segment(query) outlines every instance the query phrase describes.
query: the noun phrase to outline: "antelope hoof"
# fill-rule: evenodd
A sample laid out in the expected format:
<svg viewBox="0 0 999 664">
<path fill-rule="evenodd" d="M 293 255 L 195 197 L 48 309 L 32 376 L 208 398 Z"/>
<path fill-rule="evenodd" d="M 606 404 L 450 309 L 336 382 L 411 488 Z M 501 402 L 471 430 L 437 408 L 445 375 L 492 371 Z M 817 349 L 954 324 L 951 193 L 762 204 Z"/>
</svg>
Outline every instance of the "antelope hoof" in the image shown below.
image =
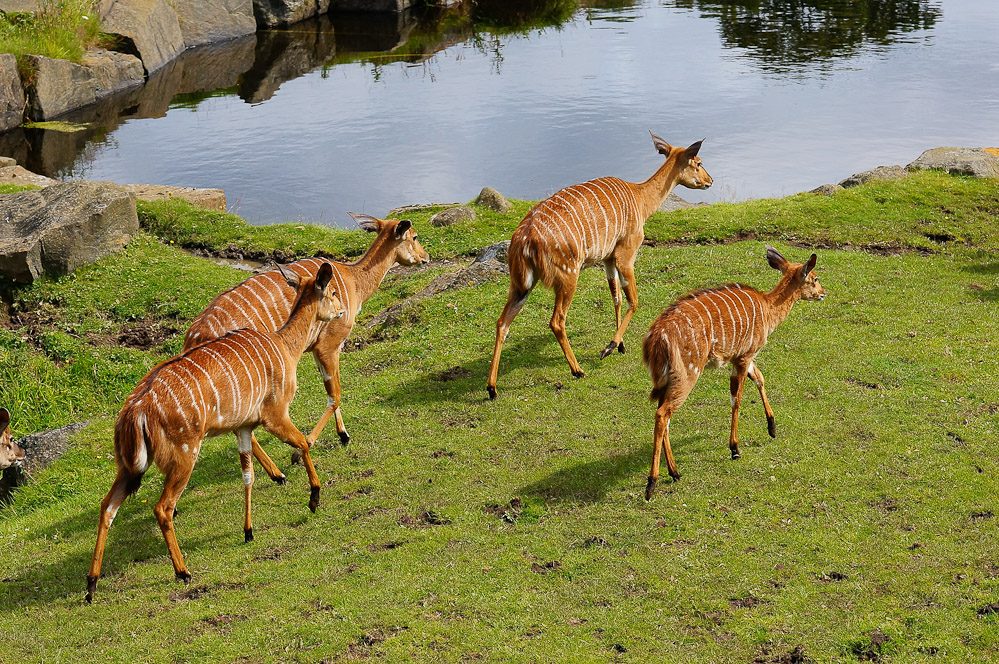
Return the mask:
<svg viewBox="0 0 999 664">
<path fill-rule="evenodd" d="M 87 580 L 87 590 L 86 601 L 88 604 L 92 603 L 92 599 L 94 594 L 96 590 L 97 582 L 99 577 L 97 576 L 92 577 L 88 575 Z"/>
<path fill-rule="evenodd" d="M 678 481 L 681 477 L 681 473 L 677 470 L 668 470 L 669 475 L 671 476 L 674 481 Z"/>
<path fill-rule="evenodd" d="M 309 507 L 312 512 L 315 513 L 319 504 L 319 499 L 320 487 L 312 487 L 310 495 Z"/>
<path fill-rule="evenodd" d="M 572 375 L 577 378 L 581 378 L 585 377 L 585 373 L 580 369 L 578 370 L 574 370 L 572 371 Z"/>
<path fill-rule="evenodd" d="M 252 528 L 244 529 L 244 543 L 249 543 L 254 540 Z"/>
<path fill-rule="evenodd" d="M 339 436 L 341 445 L 345 447 L 349 445 L 350 441 L 350 435 L 345 431 L 341 431 L 343 432 L 339 432 Z"/>
<path fill-rule="evenodd" d="M 618 344 L 617 349 L 620 354 L 625 354 L 625 346 L 623 340 Z"/>
<path fill-rule="evenodd" d="M 176 572 L 176 579 L 183 582 L 187 586 L 191 581 L 192 577 L 190 573 L 186 571 L 181 572 Z"/>
<path fill-rule="evenodd" d="M 272 481 L 279 485 L 286 485 L 287 479 L 285 475 L 282 474 L 278 476 L 271 477 Z"/>
<path fill-rule="evenodd" d="M 768 432 L 771 438 L 776 438 L 776 425 L 775 420 L 772 416 L 767 418 L 768 426 Z"/>
<path fill-rule="evenodd" d="M 613 353 L 613 351 L 619 346 L 615 341 L 611 341 L 606 348 L 601 351 L 600 358 L 602 360 L 608 356 Z"/>
<path fill-rule="evenodd" d="M 738 449 L 733 448 L 732 450 L 731 448 L 731 456 L 732 460 L 736 460 L 742 457 Z"/>
<path fill-rule="evenodd" d="M 490 400 L 495 400 L 497 397 L 497 391 L 495 387 L 496 386 L 488 385 L 487 388 Z"/>
<path fill-rule="evenodd" d="M 176 507 L 173 510 L 172 517 L 175 518 L 177 517 L 178 513 L 178 511 Z"/>
<path fill-rule="evenodd" d="M 659 478 L 654 478 L 650 476 L 647 481 L 647 485 L 645 493 L 645 498 L 647 502 L 650 501 L 655 492 L 656 486 Z"/>
</svg>

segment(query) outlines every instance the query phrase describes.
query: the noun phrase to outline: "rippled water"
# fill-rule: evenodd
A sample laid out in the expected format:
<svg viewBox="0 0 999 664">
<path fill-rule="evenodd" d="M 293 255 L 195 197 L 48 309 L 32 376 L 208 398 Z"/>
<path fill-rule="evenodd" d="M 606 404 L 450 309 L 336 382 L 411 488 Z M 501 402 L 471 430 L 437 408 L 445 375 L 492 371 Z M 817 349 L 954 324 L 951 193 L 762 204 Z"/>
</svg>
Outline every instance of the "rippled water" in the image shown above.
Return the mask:
<svg viewBox="0 0 999 664">
<path fill-rule="evenodd" d="M 882 164 L 907 164 L 924 149 L 943 145 L 992 146 L 999 144 L 999 52 L 995 40 L 999 2 L 980 0 L 917 1 L 825 0 L 794 2 L 672 0 L 668 1 L 592 2 L 556 26 L 519 32 L 482 27 L 460 12 L 378 18 L 337 15 L 206 51 L 190 52 L 136 93 L 73 116 L 90 128 L 74 135 L 22 129 L 0 136 L 0 152 L 51 176 L 223 188 L 233 209 L 256 224 L 301 219 L 348 226 L 347 210 L 381 215 L 393 207 L 409 203 L 468 201 L 486 184 L 511 197 L 537 199 L 567 185 L 607 174 L 642 181 L 661 163 L 647 131 L 684 145 L 706 136 L 701 156 L 716 185 L 706 192 L 678 191 L 689 200 L 719 201 L 784 195 L 812 188 Z"/>
</svg>

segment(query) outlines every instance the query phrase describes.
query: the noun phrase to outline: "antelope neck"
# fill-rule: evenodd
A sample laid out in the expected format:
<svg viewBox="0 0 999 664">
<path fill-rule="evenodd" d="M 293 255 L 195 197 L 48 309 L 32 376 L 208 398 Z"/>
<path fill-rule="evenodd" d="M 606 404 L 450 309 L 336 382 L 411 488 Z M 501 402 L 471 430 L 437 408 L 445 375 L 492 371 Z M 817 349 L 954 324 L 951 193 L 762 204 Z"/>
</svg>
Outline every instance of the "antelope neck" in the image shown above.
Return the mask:
<svg viewBox="0 0 999 664">
<path fill-rule="evenodd" d="M 366 302 L 377 289 L 387 272 L 395 262 L 394 257 L 394 249 L 389 235 L 381 236 L 381 234 L 357 262 L 346 265 L 353 277 L 355 292 L 362 302 Z"/>
<path fill-rule="evenodd" d="M 645 220 L 656 211 L 676 185 L 679 178 L 679 159 L 674 155 L 670 155 L 654 174 L 642 183 L 634 184 L 637 196 L 641 202 Z"/>
</svg>

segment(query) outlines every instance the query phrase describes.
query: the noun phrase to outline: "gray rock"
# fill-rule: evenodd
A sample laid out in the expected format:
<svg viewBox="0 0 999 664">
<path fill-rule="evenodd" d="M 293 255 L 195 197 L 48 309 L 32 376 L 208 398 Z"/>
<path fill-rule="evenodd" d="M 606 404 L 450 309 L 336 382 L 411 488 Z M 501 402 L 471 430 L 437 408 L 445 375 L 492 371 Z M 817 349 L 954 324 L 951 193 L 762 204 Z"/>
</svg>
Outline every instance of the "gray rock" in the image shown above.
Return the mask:
<svg viewBox="0 0 999 664">
<path fill-rule="evenodd" d="M 25 458 L 21 466 L 12 466 L 3 471 L 0 481 L 0 503 L 9 501 L 12 491 L 27 482 L 31 474 L 39 472 L 58 460 L 68 450 L 70 437 L 87 426 L 90 422 L 79 422 L 52 430 L 28 435 L 17 441 L 18 445 L 25 450 Z"/>
<path fill-rule="evenodd" d="M 0 132 L 19 126 L 23 121 L 25 106 L 25 96 L 18 70 L 15 56 L 11 54 L 0 54 Z"/>
<path fill-rule="evenodd" d="M 253 0 L 254 12 L 258 27 L 272 27 L 286 25 L 325 14 L 330 10 L 330 0 Z"/>
<path fill-rule="evenodd" d="M 824 184 L 808 192 L 813 194 L 830 196 L 844 189 L 844 187 L 838 184 Z"/>
<path fill-rule="evenodd" d="M 484 187 L 476 200 L 476 204 L 480 205 L 501 213 L 505 213 L 512 208 L 512 204 L 508 201 L 496 190 L 490 187 Z"/>
<path fill-rule="evenodd" d="M 100 49 L 84 53 L 82 63 L 92 71 L 95 77 L 96 89 L 95 94 L 96 98 L 101 98 L 142 84 L 145 80 L 144 69 L 141 61 L 133 55 Z"/>
<path fill-rule="evenodd" d="M 35 12 L 39 7 L 41 0 L 0 0 L 0 11 L 5 12 Z"/>
<path fill-rule="evenodd" d="M 41 187 L 47 187 L 58 183 L 58 181 L 32 172 L 25 169 L 17 164 L 16 160 L 3 156 L 0 160 L 0 184 L 31 185 Z"/>
<path fill-rule="evenodd" d="M 216 188 L 198 188 L 161 185 L 129 184 L 122 186 L 133 192 L 138 200 L 149 201 L 175 199 L 180 199 L 202 208 L 220 211 L 226 211 L 226 198 L 223 190 Z"/>
<path fill-rule="evenodd" d="M 51 186 L 43 190 L 20 192 L 0 197 L 0 273 L 19 283 L 30 283 L 44 273 L 59 275 L 71 273 L 80 266 L 92 262 L 125 246 L 139 229 L 134 194 L 120 186 L 107 182 L 74 181 Z"/>
<path fill-rule="evenodd" d="M 669 193 L 658 209 L 659 211 L 670 212 L 682 209 L 686 209 L 705 206 L 707 203 L 690 203 L 674 193 Z"/>
<path fill-rule="evenodd" d="M 97 78 L 89 68 L 61 59 L 55 59 L 34 55 L 26 55 L 26 60 L 35 71 L 35 80 L 28 88 L 28 115 L 30 119 L 37 121 L 49 120 L 74 109 L 94 103 L 96 99 Z"/>
<path fill-rule="evenodd" d="M 147 74 L 158 70 L 184 50 L 185 44 L 176 12 L 165 0 L 114 0 L 102 17 L 105 32 L 122 36 L 131 41 L 140 57 Z"/>
<path fill-rule="evenodd" d="M 467 221 L 475 220 L 476 214 L 474 210 L 467 206 L 459 206 L 446 209 L 436 214 L 430 218 L 429 223 L 435 227 L 444 227 Z"/>
<path fill-rule="evenodd" d="M 424 212 L 433 208 L 446 207 L 453 207 L 461 204 L 453 201 L 453 203 L 440 203 L 418 204 L 405 205 L 391 209 L 386 214 L 385 219 L 396 218 L 402 218 L 406 215 L 415 212 Z"/>
<path fill-rule="evenodd" d="M 999 177 L 999 151 L 995 148 L 966 148 L 942 147 L 925 151 L 917 159 L 906 166 L 908 171 L 931 169 L 938 169 L 956 175 L 969 175 L 975 177 Z"/>
<path fill-rule="evenodd" d="M 879 166 L 874 169 L 855 174 L 841 181 L 839 185 L 844 188 L 848 188 L 864 184 L 873 180 L 893 180 L 903 178 L 908 174 L 900 165 L 893 165 L 891 166 Z"/>
<path fill-rule="evenodd" d="M 255 33 L 257 25 L 254 15 L 254 0 L 167 0 L 176 13 L 186 48 L 233 39 Z"/>
<path fill-rule="evenodd" d="M 479 263 L 491 260 L 496 260 L 506 264 L 507 256 L 511 240 L 505 240 L 484 248 L 476 257 L 474 262 Z"/>
</svg>

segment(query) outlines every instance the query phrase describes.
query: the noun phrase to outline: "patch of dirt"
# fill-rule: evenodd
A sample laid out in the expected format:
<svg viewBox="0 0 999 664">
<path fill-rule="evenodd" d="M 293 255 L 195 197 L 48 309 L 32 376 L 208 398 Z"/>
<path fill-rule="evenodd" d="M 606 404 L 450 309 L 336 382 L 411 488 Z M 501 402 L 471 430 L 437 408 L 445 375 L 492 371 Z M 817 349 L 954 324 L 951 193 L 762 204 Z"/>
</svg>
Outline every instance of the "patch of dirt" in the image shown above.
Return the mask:
<svg viewBox="0 0 999 664">
<path fill-rule="evenodd" d="M 822 581 L 843 581 L 848 580 L 849 577 L 847 575 L 837 571 L 831 571 L 822 575 L 818 578 Z"/>
<path fill-rule="evenodd" d="M 952 242 L 956 240 L 956 236 L 949 233 L 923 233 L 924 237 L 935 243 L 942 244 L 948 242 Z"/>
<path fill-rule="evenodd" d="M 596 536 L 591 536 L 584 541 L 584 546 L 590 547 L 591 546 L 604 547 L 609 546 L 608 542 L 602 537 Z"/>
<path fill-rule="evenodd" d="M 884 496 L 873 504 L 876 508 L 886 513 L 887 513 L 899 510 L 899 504 L 896 499 Z"/>
<path fill-rule="evenodd" d="M 879 629 L 875 629 L 868 634 L 864 638 L 853 644 L 851 651 L 859 661 L 864 661 L 881 662 L 883 657 L 886 645 L 891 641 L 890 637 L 886 635 Z"/>
<path fill-rule="evenodd" d="M 981 520 L 990 519 L 994 517 L 994 513 L 990 510 L 984 510 L 986 511 L 976 512 L 971 514 L 972 520 Z"/>
<path fill-rule="evenodd" d="M 880 384 L 869 382 L 855 377 L 849 376 L 844 379 L 847 383 L 868 389 L 877 390 L 883 388 Z"/>
<path fill-rule="evenodd" d="M 342 496 L 341 499 L 347 501 L 352 500 L 361 496 L 365 496 L 370 495 L 373 491 L 373 486 L 369 485 L 365 485 L 360 487 L 356 490 Z"/>
<path fill-rule="evenodd" d="M 417 517 L 412 517 L 408 515 L 403 515 L 398 522 L 400 526 L 411 528 L 427 528 L 435 526 L 449 525 L 452 521 L 434 510 L 429 510 L 422 513 Z"/>
<path fill-rule="evenodd" d="M 440 449 L 433 452 L 430 456 L 435 459 L 447 457 L 448 458 L 453 458 L 456 453 L 452 451 L 449 451 L 444 449 Z"/>
<path fill-rule="evenodd" d="M 246 584 L 240 583 L 222 583 L 218 584 L 201 584 L 194 586 L 189 586 L 182 589 L 170 592 L 168 598 L 172 601 L 177 602 L 191 600 L 196 600 L 213 594 L 219 591 L 230 590 L 236 590 L 244 588 Z"/>
<path fill-rule="evenodd" d="M 431 375 L 431 379 L 440 382 L 447 382 L 463 378 L 470 377 L 474 375 L 472 371 L 463 367 L 455 366 L 451 368 Z"/>
<path fill-rule="evenodd" d="M 507 505 L 493 504 L 487 504 L 483 510 L 487 513 L 498 517 L 503 521 L 514 525 L 522 512 L 523 503 L 519 497 L 514 497 Z"/>
<path fill-rule="evenodd" d="M 277 546 L 271 547 L 253 557 L 253 561 L 259 561 L 272 560 L 279 561 L 283 559 L 283 555 L 289 551 L 292 547 L 285 545 Z"/>
<path fill-rule="evenodd" d="M 122 329 L 121 333 L 112 342 L 107 336 L 90 335 L 91 341 L 100 345 L 114 345 L 125 346 L 141 350 L 147 350 L 161 345 L 170 337 L 182 331 L 171 322 L 147 317 L 146 319 L 127 324 Z"/>
<path fill-rule="evenodd" d="M 232 629 L 231 624 L 235 622 L 243 621 L 249 618 L 244 615 L 236 615 L 223 614 L 213 617 L 204 618 L 199 621 L 204 624 L 213 631 L 225 634 L 230 633 Z"/>
<path fill-rule="evenodd" d="M 977 613 L 980 616 L 995 615 L 999 614 L 999 601 L 994 603 L 988 604 L 978 608 Z"/>
<path fill-rule="evenodd" d="M 319 664 L 332 664 L 343 661 L 360 661 L 373 657 L 372 648 L 407 629 L 406 626 L 385 627 L 375 627 L 367 630 L 354 642 L 349 645 L 341 657 L 321 659 Z"/>
<path fill-rule="evenodd" d="M 562 566 L 560 561 L 555 560 L 543 563 L 544 564 L 532 563 L 531 568 L 533 572 L 544 575 L 548 574 L 552 572 L 561 570 Z"/>
<path fill-rule="evenodd" d="M 744 608 L 751 609 L 765 602 L 751 594 L 744 597 L 729 600 L 729 605 L 734 609 Z"/>
<path fill-rule="evenodd" d="M 92 346 L 124 346 L 141 350 L 148 350 L 162 344 L 170 337 L 182 331 L 173 319 L 159 319 L 147 316 L 143 319 L 125 323 L 119 332 L 114 334 L 91 332 L 84 337 Z M 63 321 L 59 320 L 56 316 L 38 311 L 17 311 L 0 321 L 4 328 L 12 331 L 25 329 L 27 336 L 26 341 L 39 350 L 45 351 L 41 338 L 45 333 L 58 330 L 64 331 Z M 72 336 L 82 339 L 84 336 L 68 332 Z"/>
<path fill-rule="evenodd" d="M 803 645 L 799 644 L 791 652 L 776 652 L 765 646 L 761 649 L 761 654 L 752 660 L 753 664 L 809 664 L 814 661 L 807 654 Z"/>
</svg>

